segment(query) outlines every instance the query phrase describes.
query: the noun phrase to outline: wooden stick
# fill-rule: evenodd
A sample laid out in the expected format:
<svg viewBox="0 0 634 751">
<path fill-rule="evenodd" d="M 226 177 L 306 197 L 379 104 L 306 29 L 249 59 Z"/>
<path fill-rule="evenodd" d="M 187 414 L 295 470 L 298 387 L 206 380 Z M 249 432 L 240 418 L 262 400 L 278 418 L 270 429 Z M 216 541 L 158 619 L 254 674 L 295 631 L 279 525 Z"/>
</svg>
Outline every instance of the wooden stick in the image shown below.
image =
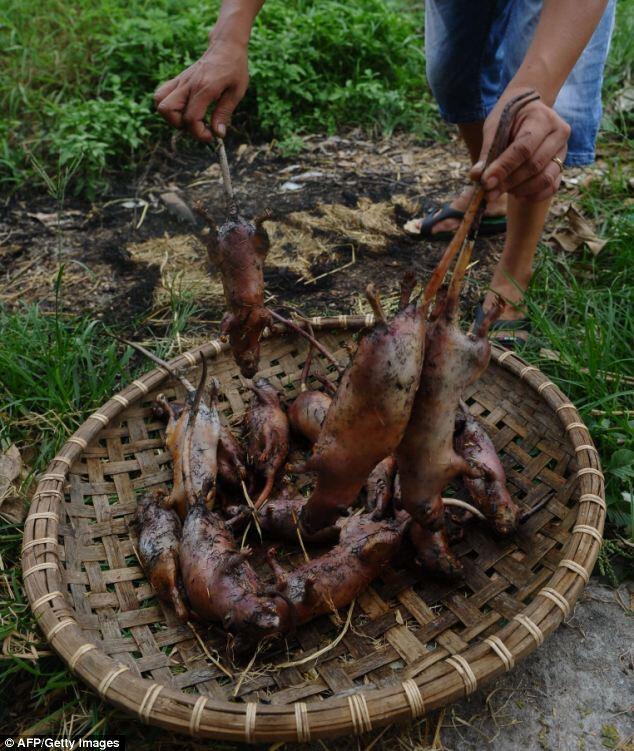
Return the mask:
<svg viewBox="0 0 634 751">
<path fill-rule="evenodd" d="M 345 370 L 331 353 L 311 335 L 296 324 L 290 320 L 287 319 L 270 309 L 268 309 L 269 314 L 277 321 L 287 327 L 291 330 L 305 338 L 332 363 L 336 366 L 337 370 L 341 373 Z"/>
<path fill-rule="evenodd" d="M 216 141 L 219 160 L 228 212 L 231 216 L 237 216 L 238 212 L 237 204 L 235 199 L 224 142 L 223 138 L 217 138 Z"/>
<path fill-rule="evenodd" d="M 423 304 L 429 303 L 437 293 L 452 262 L 457 253 L 462 249 L 467 238 L 475 239 L 475 232 L 471 232 L 474 224 L 476 231 L 481 217 L 481 207 L 485 194 L 483 187 L 479 185 L 474 191 L 462 221 L 427 284 L 424 291 Z M 529 102 L 539 99 L 539 95 L 534 91 L 529 91 L 521 94 L 512 99 L 506 104 L 500 117 L 493 141 L 486 158 L 485 169 L 503 152 L 506 147 L 512 124 L 518 111 Z M 467 253 L 470 257 L 470 249 Z"/>
<path fill-rule="evenodd" d="M 195 389 L 191 382 L 172 368 L 168 363 L 138 343 L 132 342 L 121 337 L 111 332 L 108 332 L 108 334 L 122 343 L 134 349 L 146 357 L 166 371 L 170 376 L 181 383 L 190 394 L 195 393 Z"/>
</svg>

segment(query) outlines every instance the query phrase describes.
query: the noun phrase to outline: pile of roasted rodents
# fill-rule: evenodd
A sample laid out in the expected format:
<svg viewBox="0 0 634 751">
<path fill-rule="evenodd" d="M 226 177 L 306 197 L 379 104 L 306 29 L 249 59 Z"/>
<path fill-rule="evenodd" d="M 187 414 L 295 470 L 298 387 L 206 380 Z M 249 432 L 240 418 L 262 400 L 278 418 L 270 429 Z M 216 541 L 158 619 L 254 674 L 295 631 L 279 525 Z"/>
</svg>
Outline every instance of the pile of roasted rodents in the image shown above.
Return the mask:
<svg viewBox="0 0 634 751">
<path fill-rule="evenodd" d="M 251 223 L 240 217 L 229 193 L 229 220 L 217 230 L 203 210 L 199 210 L 211 226 L 207 238 L 210 257 L 220 268 L 229 310 L 221 326 L 253 397 L 235 433 L 219 418 L 217 381 L 208 381 L 205 360 L 197 387 L 175 372 L 188 394 L 182 404 L 158 396 L 154 412 L 166 420 L 165 444 L 172 457 L 173 483 L 172 493 L 148 492 L 140 498 L 134 521 L 140 560 L 157 596 L 183 621 L 196 620 L 220 624 L 236 643 L 251 644 L 272 635 L 289 633 L 300 624 L 351 603 L 398 553 L 408 548 L 420 576 L 461 577 L 462 566 L 450 547 L 466 523 L 479 516 L 497 535 L 512 535 L 523 518 L 506 487 L 505 473 L 490 437 L 462 400 L 466 387 L 478 379 L 490 360 L 489 328 L 502 307 L 497 303 L 465 333 L 458 322 L 459 296 L 481 211 L 482 191 L 477 189 L 464 221 L 431 276 L 421 288 L 409 275 L 402 281 L 399 309 L 389 321 L 373 286 L 365 290 L 376 322 L 362 332 L 347 366 L 312 373 L 314 348 L 328 355 L 305 323 L 292 326 L 310 341 L 299 394 L 287 401 L 265 378 L 257 378 L 260 342 L 264 329 L 283 319 L 264 306 L 263 266 L 269 242 L 261 219 Z M 299 544 L 305 552 L 305 561 L 288 572 L 278 562 L 270 542 Z M 506 107 L 489 159 L 502 149 L 515 112 L 526 98 Z M 263 550 L 273 576 L 262 576 L 255 568 L 250 540 Z M 450 485 L 468 493 L 468 502 L 445 496 Z M 455 259 L 449 284 L 444 280 Z"/>
</svg>

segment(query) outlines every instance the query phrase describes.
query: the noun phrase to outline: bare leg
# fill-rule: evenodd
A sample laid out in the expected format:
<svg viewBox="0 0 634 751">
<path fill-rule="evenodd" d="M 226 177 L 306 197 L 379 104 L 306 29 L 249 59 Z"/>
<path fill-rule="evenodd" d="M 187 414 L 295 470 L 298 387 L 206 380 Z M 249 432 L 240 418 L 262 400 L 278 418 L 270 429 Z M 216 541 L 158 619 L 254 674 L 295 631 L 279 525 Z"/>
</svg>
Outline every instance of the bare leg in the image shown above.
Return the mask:
<svg viewBox="0 0 634 751">
<path fill-rule="evenodd" d="M 474 164 L 478 159 L 481 153 L 483 136 L 482 133 L 483 121 L 477 122 L 463 123 L 458 126 L 461 135 L 466 145 L 470 155 L 471 163 Z"/>
<path fill-rule="evenodd" d="M 522 317 L 522 312 L 512 305 L 520 302 L 532 276 L 532 267 L 537 244 L 541 235 L 550 204 L 550 199 L 537 204 L 521 202 L 509 195 L 508 204 L 508 228 L 504 248 L 491 282 L 491 291 L 487 295 L 483 306 L 485 311 L 493 306 L 496 293 L 511 304 L 506 305 L 501 315 L 504 320 L 516 319 Z"/>
</svg>

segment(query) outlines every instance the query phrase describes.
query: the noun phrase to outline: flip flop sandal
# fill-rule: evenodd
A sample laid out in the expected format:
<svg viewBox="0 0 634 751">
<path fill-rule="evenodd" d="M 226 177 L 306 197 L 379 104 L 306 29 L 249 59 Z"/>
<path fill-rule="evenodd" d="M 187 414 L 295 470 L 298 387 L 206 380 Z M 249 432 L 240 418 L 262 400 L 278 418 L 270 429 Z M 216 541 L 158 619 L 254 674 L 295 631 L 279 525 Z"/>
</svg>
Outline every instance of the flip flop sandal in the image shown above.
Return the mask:
<svg viewBox="0 0 634 751">
<path fill-rule="evenodd" d="M 513 349 L 518 342 L 524 343 L 527 341 L 531 331 L 531 325 L 528 319 L 522 318 L 520 319 L 499 319 L 492 324 L 490 328 L 492 339 L 506 349 Z M 482 306 L 478 305 L 475 312 L 474 325 L 477 326 L 481 323 L 484 317 L 484 312 Z"/>
<path fill-rule="evenodd" d="M 411 220 L 404 225 L 404 230 L 409 234 L 423 239 L 434 240 L 449 240 L 454 236 L 454 231 L 444 231 L 435 233 L 432 231 L 434 226 L 446 219 L 453 219 L 462 220 L 464 212 L 445 204 L 440 209 L 430 210 L 426 218 L 419 224 L 419 220 Z M 491 236 L 504 233 L 507 227 L 506 215 L 490 216 L 484 215 L 481 221 L 479 232 L 479 236 Z"/>
</svg>

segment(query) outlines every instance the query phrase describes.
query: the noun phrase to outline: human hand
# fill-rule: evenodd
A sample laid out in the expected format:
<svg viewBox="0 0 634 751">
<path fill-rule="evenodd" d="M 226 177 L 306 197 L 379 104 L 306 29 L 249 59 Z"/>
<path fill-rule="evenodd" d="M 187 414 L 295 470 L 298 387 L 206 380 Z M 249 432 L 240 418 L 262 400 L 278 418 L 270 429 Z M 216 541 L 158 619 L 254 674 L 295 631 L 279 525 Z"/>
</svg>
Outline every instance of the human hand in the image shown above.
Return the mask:
<svg viewBox="0 0 634 751">
<path fill-rule="evenodd" d="M 208 143 L 212 141 L 213 133 L 224 138 L 233 112 L 247 90 L 249 80 L 247 50 L 245 45 L 231 41 L 222 41 L 212 45 L 200 59 L 174 78 L 161 85 L 156 91 L 154 96 L 158 111 L 167 122 L 176 128 L 188 130 L 190 134 L 199 140 Z M 211 130 L 205 121 L 207 111 L 212 102 L 216 102 L 211 119 Z"/>
<path fill-rule="evenodd" d="M 471 178 L 480 182 L 486 191 L 488 200 L 495 201 L 502 193 L 507 192 L 524 201 L 539 202 L 550 198 L 560 186 L 562 170 L 554 158 L 564 160 L 567 150 L 567 141 L 570 134 L 570 126 L 550 107 L 540 100 L 530 102 L 519 110 L 512 126 L 508 148 L 483 171 L 487 154 L 491 144 L 505 103 L 522 91 L 517 89 L 507 89 L 486 120 L 483 127 L 483 145 L 479 160 L 471 170 Z"/>
</svg>

